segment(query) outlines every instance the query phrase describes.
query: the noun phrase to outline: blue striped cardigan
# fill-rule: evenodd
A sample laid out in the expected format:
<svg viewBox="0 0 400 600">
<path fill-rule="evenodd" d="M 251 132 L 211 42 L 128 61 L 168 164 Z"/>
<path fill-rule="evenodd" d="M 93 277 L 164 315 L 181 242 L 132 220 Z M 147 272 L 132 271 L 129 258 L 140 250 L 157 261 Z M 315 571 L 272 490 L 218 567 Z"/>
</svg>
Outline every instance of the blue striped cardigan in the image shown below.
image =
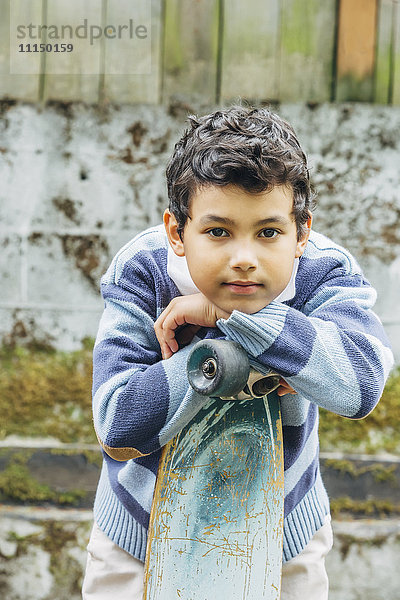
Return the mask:
<svg viewBox="0 0 400 600">
<path fill-rule="evenodd" d="M 255 314 L 245 314 L 235 310 L 227 320 L 218 320 L 216 328 L 202 329 L 189 346 L 181 349 L 167 360 L 162 360 L 159 346 L 154 331 L 154 321 L 180 291 L 167 273 L 167 239 L 162 225 L 147 230 L 137 236 L 119 251 L 100 283 L 105 305 L 94 349 L 93 402 L 94 426 L 105 456 L 94 506 L 94 517 L 98 525 L 114 542 L 140 560 L 145 560 L 148 523 L 161 448 L 178 433 L 207 401 L 189 387 L 186 374 L 186 358 L 192 346 L 200 337 L 230 339 L 239 342 L 246 350 L 253 365 L 261 371 L 271 368 L 280 373 L 298 393 L 281 398 L 284 442 L 285 486 L 285 510 L 283 560 L 288 561 L 303 549 L 329 513 L 329 502 L 319 471 L 318 406 L 352 419 L 363 418 L 374 408 L 380 397 L 393 360 L 389 344 L 379 320 L 372 310 L 377 293 L 365 279 L 356 261 L 347 251 L 322 235 L 312 232 L 296 276 L 296 294 L 291 300 L 281 303 L 274 301 Z"/>
</svg>

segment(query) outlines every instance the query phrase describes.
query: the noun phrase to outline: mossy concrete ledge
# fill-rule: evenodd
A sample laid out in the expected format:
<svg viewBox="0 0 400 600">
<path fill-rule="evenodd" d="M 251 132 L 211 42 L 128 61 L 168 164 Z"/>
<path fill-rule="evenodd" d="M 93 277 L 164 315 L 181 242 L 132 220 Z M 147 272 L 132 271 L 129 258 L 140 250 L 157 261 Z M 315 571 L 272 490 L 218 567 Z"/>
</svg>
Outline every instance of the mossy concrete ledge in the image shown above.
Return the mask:
<svg viewBox="0 0 400 600">
<path fill-rule="evenodd" d="M 334 546 L 327 558 L 327 567 L 330 583 L 329 600 L 398 600 L 400 585 L 400 519 L 374 520 L 365 519 L 354 521 L 333 521 L 334 537 Z"/>
<path fill-rule="evenodd" d="M 6 600 L 79 600 L 86 555 L 86 548 L 92 523 L 92 512 L 87 510 L 68 510 L 43 508 L 11 507 L 0 505 L 0 597 Z"/>
<path fill-rule="evenodd" d="M 86 547 L 92 523 L 91 511 L 53 508 L 49 509 L 0 506 L 0 586 L 1 598 L 8 600 L 81 600 L 80 592 L 86 557 Z M 330 582 L 330 600 L 381 600 L 398 600 L 400 583 L 400 523 L 400 519 L 374 520 L 334 520 L 334 546 L 327 559 L 327 566 Z"/>
<path fill-rule="evenodd" d="M 102 455 L 98 447 L 92 445 L 60 444 L 50 447 L 48 441 L 42 439 L 42 445 L 37 444 L 35 447 L 12 445 L 9 437 L 9 442 L 0 441 L 0 502 L 9 505 L 89 509 L 93 506 L 102 460 Z M 400 516 L 400 457 L 392 455 L 348 455 L 341 453 L 323 453 L 321 457 L 321 467 L 326 488 L 331 500 L 332 515 L 336 518 L 345 514 L 364 518 L 383 517 L 387 518 Z"/>
</svg>

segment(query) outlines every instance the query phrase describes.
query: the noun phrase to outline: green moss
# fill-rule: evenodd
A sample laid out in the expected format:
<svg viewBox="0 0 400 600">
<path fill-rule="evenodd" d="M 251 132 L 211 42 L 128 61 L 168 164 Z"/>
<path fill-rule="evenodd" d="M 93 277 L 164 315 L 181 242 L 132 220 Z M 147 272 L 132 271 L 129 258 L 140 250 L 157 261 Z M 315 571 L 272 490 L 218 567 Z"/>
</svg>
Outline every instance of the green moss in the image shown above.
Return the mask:
<svg viewBox="0 0 400 600">
<path fill-rule="evenodd" d="M 334 469 L 342 474 L 347 474 L 354 478 L 359 477 L 367 473 L 371 473 L 374 479 L 377 483 L 384 482 L 389 482 L 396 483 L 396 478 L 395 473 L 396 469 L 396 465 L 385 466 L 384 464 L 378 463 L 361 467 L 356 465 L 354 461 L 342 459 L 339 460 L 335 459 L 327 459 L 324 463 L 326 467 Z"/>
<path fill-rule="evenodd" d="M 65 523 L 52 520 L 37 521 L 37 525 L 41 528 L 38 532 L 24 536 L 19 535 L 12 531 L 8 532 L 8 540 L 17 543 L 16 557 L 28 554 L 33 545 L 39 547 L 50 555 L 50 570 L 54 579 L 51 593 L 51 597 L 61 600 L 66 600 L 72 596 L 79 596 L 81 588 L 82 570 L 81 564 L 68 550 L 86 545 L 90 523 L 85 524 L 78 522 Z"/>
<path fill-rule="evenodd" d="M 97 443 L 92 421 L 91 396 L 92 374 L 92 354 L 93 340 L 86 338 L 81 349 L 70 353 L 38 348 L 0 348 L 0 409 L 2 416 L 0 428 L 0 440 L 11 434 L 32 437 L 54 437 L 63 442 Z M 343 418 L 321 409 L 320 414 L 320 442 L 322 451 L 340 450 L 344 452 L 383 452 L 400 453 L 400 368 L 389 379 L 380 402 L 374 411 L 365 419 L 356 421 Z M 390 478 L 390 473 L 376 467 L 374 477 Z M 88 456 L 88 460 L 97 462 L 101 457 Z"/>
<path fill-rule="evenodd" d="M 335 533 L 335 540 L 340 543 L 340 551 L 342 560 L 345 560 L 352 546 L 355 545 L 359 548 L 367 546 L 368 547 L 375 547 L 380 548 L 387 542 L 388 536 L 386 535 L 377 536 L 372 538 L 362 538 L 353 536 L 349 534 L 339 533 Z"/>
<path fill-rule="evenodd" d="M 53 494 L 48 486 L 40 484 L 31 477 L 28 470 L 25 466 L 17 464 L 9 464 L 6 468 L 0 475 L 0 498 L 2 502 L 11 499 L 17 500 L 23 502 L 31 501 L 40 503 L 53 498 Z"/>
<path fill-rule="evenodd" d="M 29 454 L 15 453 L 6 467 L 0 474 L 0 502 L 15 502 L 27 504 L 35 504 L 52 503 L 67 506 L 74 506 L 87 494 L 84 491 L 75 489 L 64 492 L 59 492 L 54 490 L 47 485 L 39 482 L 31 475 L 25 463 L 29 460 Z"/>
<path fill-rule="evenodd" d="M 377 464 L 370 467 L 369 470 L 373 475 L 374 479 L 377 483 L 389 482 L 395 485 L 397 482 L 396 473 L 395 475 L 396 469 L 396 465 L 386 466 Z"/>
<path fill-rule="evenodd" d="M 371 102 L 373 99 L 373 78 L 372 74 L 366 74 L 361 77 L 353 73 L 349 73 L 343 75 L 338 79 L 336 91 L 336 96 L 335 101 L 340 102 L 354 101 L 361 102 Z"/>
<path fill-rule="evenodd" d="M 318 0 L 309 0 L 306 5 L 302 0 L 295 0 L 290 3 L 290 9 L 286 8 L 286 13 L 283 20 L 281 38 L 282 50 L 289 55 L 301 55 L 317 59 L 320 53 L 319 51 L 316 25 L 315 18 L 319 11 L 319 4 Z M 313 26 L 308 26 L 314 21 Z"/>
<path fill-rule="evenodd" d="M 343 474 L 347 474 L 353 477 L 360 475 L 356 468 L 354 462 L 352 461 L 341 459 L 340 460 L 334 459 L 327 459 L 324 463 L 325 467 L 331 468 Z"/>
<path fill-rule="evenodd" d="M 68 450 L 64 449 L 51 449 L 50 452 L 53 455 L 58 455 L 71 456 L 79 454 L 84 456 L 88 464 L 93 464 L 101 468 L 103 463 L 103 456 L 100 450 L 100 445 L 98 450 L 94 450 L 82 449 L 77 450 L 73 449 Z"/>
<path fill-rule="evenodd" d="M 376 500 L 372 499 L 366 500 L 356 500 L 349 497 L 345 496 L 332 499 L 330 503 L 331 507 L 331 513 L 334 518 L 338 518 L 344 515 L 349 514 L 353 516 L 368 517 L 377 517 L 381 518 L 400 515 L 400 505 L 387 500 Z"/>
<path fill-rule="evenodd" d="M 54 437 L 63 442 L 78 442 L 97 443 L 92 424 L 91 403 L 92 361 L 92 340 L 85 340 L 81 350 L 71 353 L 17 347 L 0 349 L 0 409 L 2 416 L 0 431 L 0 440 L 11 434 L 23 436 Z"/>
<path fill-rule="evenodd" d="M 393 372 L 388 381 L 380 401 L 377 406 L 367 418 L 360 420 L 353 420 L 344 418 L 322 409 L 320 411 L 320 443 L 322 451 L 330 451 L 339 449 L 344 452 L 364 452 L 373 454 L 379 452 L 400 453 L 400 367 Z"/>
</svg>

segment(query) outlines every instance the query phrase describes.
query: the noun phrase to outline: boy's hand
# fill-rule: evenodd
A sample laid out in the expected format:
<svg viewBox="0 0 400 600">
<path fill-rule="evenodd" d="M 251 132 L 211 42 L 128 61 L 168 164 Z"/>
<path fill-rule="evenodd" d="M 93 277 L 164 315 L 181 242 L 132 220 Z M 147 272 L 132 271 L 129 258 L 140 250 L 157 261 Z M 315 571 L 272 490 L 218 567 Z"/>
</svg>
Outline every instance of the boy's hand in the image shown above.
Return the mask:
<svg viewBox="0 0 400 600">
<path fill-rule="evenodd" d="M 280 385 L 277 391 L 278 396 L 283 396 L 287 394 L 297 394 L 297 392 L 282 378 L 280 378 L 280 382 L 279 380 Z"/>
<path fill-rule="evenodd" d="M 216 321 L 220 318 L 229 319 L 230 313 L 224 311 L 212 303 L 201 293 L 197 293 L 191 295 L 179 296 L 173 299 L 165 310 L 159 316 L 154 325 L 155 333 L 160 345 L 163 359 L 168 359 L 180 348 L 176 337 L 178 337 L 180 344 L 185 345 L 191 342 L 194 336 L 201 327 L 216 327 Z M 280 378 L 280 385 L 276 393 L 280 396 L 298 393 L 282 378 Z"/>
<path fill-rule="evenodd" d="M 163 359 L 171 357 L 179 348 L 178 342 L 176 338 L 177 329 L 182 326 L 187 325 L 182 332 L 180 342 L 189 343 L 192 339 L 197 331 L 202 327 L 216 327 L 216 321 L 220 318 L 229 319 L 230 313 L 226 312 L 219 308 L 211 302 L 201 293 L 191 294 L 193 295 L 179 296 L 172 300 L 156 321 L 154 327 L 157 339 L 160 345 Z"/>
</svg>

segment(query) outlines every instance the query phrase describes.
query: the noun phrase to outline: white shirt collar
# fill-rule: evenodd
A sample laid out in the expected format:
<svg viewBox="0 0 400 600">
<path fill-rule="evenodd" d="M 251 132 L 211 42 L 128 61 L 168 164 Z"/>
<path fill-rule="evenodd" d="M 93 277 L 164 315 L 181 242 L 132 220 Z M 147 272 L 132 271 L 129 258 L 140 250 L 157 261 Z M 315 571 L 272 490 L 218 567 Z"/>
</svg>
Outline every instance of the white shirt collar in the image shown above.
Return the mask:
<svg viewBox="0 0 400 600">
<path fill-rule="evenodd" d="M 186 259 L 183 255 L 183 257 L 177 256 L 169 245 L 168 247 L 167 272 L 176 285 L 181 295 L 188 295 L 200 292 L 195 285 L 190 275 Z"/>
<path fill-rule="evenodd" d="M 170 245 L 168 247 L 167 268 L 167 272 L 169 276 L 174 282 L 182 296 L 200 292 L 191 278 L 187 264 L 186 258 L 177 256 L 172 249 Z M 299 258 L 295 258 L 291 278 L 287 286 L 275 300 L 278 302 L 284 302 L 293 298 L 296 293 L 295 280 L 299 264 Z"/>
</svg>

